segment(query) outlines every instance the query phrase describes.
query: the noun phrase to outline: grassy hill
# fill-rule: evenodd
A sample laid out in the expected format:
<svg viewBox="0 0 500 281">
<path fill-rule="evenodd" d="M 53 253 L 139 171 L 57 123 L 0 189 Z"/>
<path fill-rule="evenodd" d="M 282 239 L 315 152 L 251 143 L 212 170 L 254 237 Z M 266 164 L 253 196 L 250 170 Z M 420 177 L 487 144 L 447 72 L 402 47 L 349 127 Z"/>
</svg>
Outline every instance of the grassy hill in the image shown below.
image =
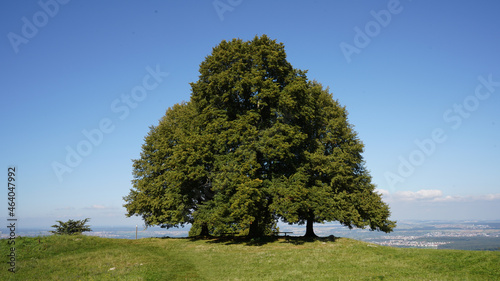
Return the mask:
<svg viewBox="0 0 500 281">
<path fill-rule="evenodd" d="M 0 240 L 1 257 L 0 280 L 500 280 L 500 252 L 487 252 L 448 250 L 410 249 L 385 247 L 345 238 L 325 238 L 308 241 L 301 238 L 250 240 L 243 239 L 219 240 L 166 239 L 153 238 L 134 240 L 100 238 L 81 236 L 53 236 L 30 238 L 24 237 L 16 239 L 16 274 L 9 272 L 8 257 L 10 250 L 7 240 Z"/>
</svg>

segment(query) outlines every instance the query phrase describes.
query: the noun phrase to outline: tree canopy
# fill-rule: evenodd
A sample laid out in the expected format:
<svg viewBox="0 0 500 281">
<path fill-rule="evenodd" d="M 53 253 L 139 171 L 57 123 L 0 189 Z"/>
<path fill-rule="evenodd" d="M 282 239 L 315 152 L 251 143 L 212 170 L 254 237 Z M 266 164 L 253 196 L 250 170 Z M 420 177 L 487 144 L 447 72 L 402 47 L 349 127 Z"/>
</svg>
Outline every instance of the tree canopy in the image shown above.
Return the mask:
<svg viewBox="0 0 500 281">
<path fill-rule="evenodd" d="M 307 224 L 306 236 L 314 236 L 313 223 L 337 221 L 346 226 L 389 232 L 395 227 L 395 222 L 389 220 L 389 209 L 375 189 L 362 157 L 363 145 L 347 118 L 347 111 L 319 82 L 307 80 L 306 72 L 295 68 L 287 61 L 283 44 L 262 35 L 250 41 L 235 39 L 229 42 L 223 40 L 200 65 L 199 80 L 191 84 L 191 100 L 169 108 L 157 126 L 151 126 L 142 148 L 141 157 L 133 161 L 133 187 L 125 198 L 128 216 L 140 215 L 148 226 L 157 225 L 168 228 L 192 223 L 191 235 L 217 234 L 232 231 L 258 236 L 273 232 L 279 220 L 292 224 Z"/>
</svg>

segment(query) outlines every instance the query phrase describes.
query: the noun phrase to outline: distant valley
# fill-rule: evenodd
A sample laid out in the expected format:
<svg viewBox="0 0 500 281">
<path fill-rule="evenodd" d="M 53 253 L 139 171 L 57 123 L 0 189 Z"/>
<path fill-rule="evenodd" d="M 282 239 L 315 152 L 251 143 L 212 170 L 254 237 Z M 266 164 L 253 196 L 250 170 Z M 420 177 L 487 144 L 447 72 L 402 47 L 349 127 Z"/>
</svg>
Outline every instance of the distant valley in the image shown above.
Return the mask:
<svg viewBox="0 0 500 281">
<path fill-rule="evenodd" d="M 349 229 L 336 223 L 316 224 L 314 228 L 316 234 L 323 237 L 333 235 L 337 237 L 346 237 L 386 246 L 414 248 L 455 249 L 500 251 L 500 221 L 400 221 L 393 233 L 376 232 L 358 229 Z M 94 226 L 91 233 L 86 233 L 85 235 L 109 238 L 130 239 L 136 239 L 136 227 L 110 227 Z M 137 230 L 137 238 L 162 237 L 188 237 L 189 227 L 183 228 L 164 229 L 156 227 L 145 229 L 139 226 Z M 280 231 L 293 232 L 292 236 L 302 236 L 306 230 L 304 225 L 295 225 L 279 224 Z M 19 236 L 40 236 L 50 235 L 49 229 L 21 229 L 17 232 Z M 2 229 L 1 239 L 8 237 L 6 229 Z"/>
</svg>

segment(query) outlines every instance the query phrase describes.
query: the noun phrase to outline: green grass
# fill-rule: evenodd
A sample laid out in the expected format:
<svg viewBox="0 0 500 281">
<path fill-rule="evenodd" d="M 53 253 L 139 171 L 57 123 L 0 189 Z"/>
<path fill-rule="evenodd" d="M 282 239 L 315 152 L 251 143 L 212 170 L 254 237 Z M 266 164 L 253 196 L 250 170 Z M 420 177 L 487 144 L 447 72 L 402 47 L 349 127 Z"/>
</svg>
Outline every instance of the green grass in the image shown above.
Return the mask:
<svg viewBox="0 0 500 281">
<path fill-rule="evenodd" d="M 134 240 L 110 239 L 86 236 L 48 236 L 44 237 L 28 238 L 24 237 L 16 239 L 17 273 L 8 272 L 7 255 L 10 247 L 5 239 L 0 241 L 0 247 L 2 259 L 0 269 L 0 280 L 500 280 L 500 252 L 390 248 L 344 238 L 330 239 L 325 238 L 308 241 L 298 238 L 288 240 L 271 238 L 259 240 L 219 240 L 163 239 L 154 238 Z"/>
</svg>

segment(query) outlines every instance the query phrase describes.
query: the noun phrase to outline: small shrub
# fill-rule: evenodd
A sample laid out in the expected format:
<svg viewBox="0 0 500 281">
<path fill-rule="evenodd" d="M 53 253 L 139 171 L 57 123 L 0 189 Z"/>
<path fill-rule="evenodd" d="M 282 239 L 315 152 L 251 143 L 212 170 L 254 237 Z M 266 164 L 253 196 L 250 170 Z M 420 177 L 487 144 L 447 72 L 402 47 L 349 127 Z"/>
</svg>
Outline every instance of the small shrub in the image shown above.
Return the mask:
<svg viewBox="0 0 500 281">
<path fill-rule="evenodd" d="M 86 225 L 86 224 L 90 219 L 91 218 L 87 218 L 83 220 L 71 220 L 71 219 L 66 222 L 58 221 L 56 221 L 60 224 L 58 226 L 57 224 L 50 226 L 56 228 L 56 230 L 50 232 L 54 234 L 60 234 L 58 235 L 67 234 L 81 234 L 82 232 L 91 231 L 90 226 Z"/>
</svg>

